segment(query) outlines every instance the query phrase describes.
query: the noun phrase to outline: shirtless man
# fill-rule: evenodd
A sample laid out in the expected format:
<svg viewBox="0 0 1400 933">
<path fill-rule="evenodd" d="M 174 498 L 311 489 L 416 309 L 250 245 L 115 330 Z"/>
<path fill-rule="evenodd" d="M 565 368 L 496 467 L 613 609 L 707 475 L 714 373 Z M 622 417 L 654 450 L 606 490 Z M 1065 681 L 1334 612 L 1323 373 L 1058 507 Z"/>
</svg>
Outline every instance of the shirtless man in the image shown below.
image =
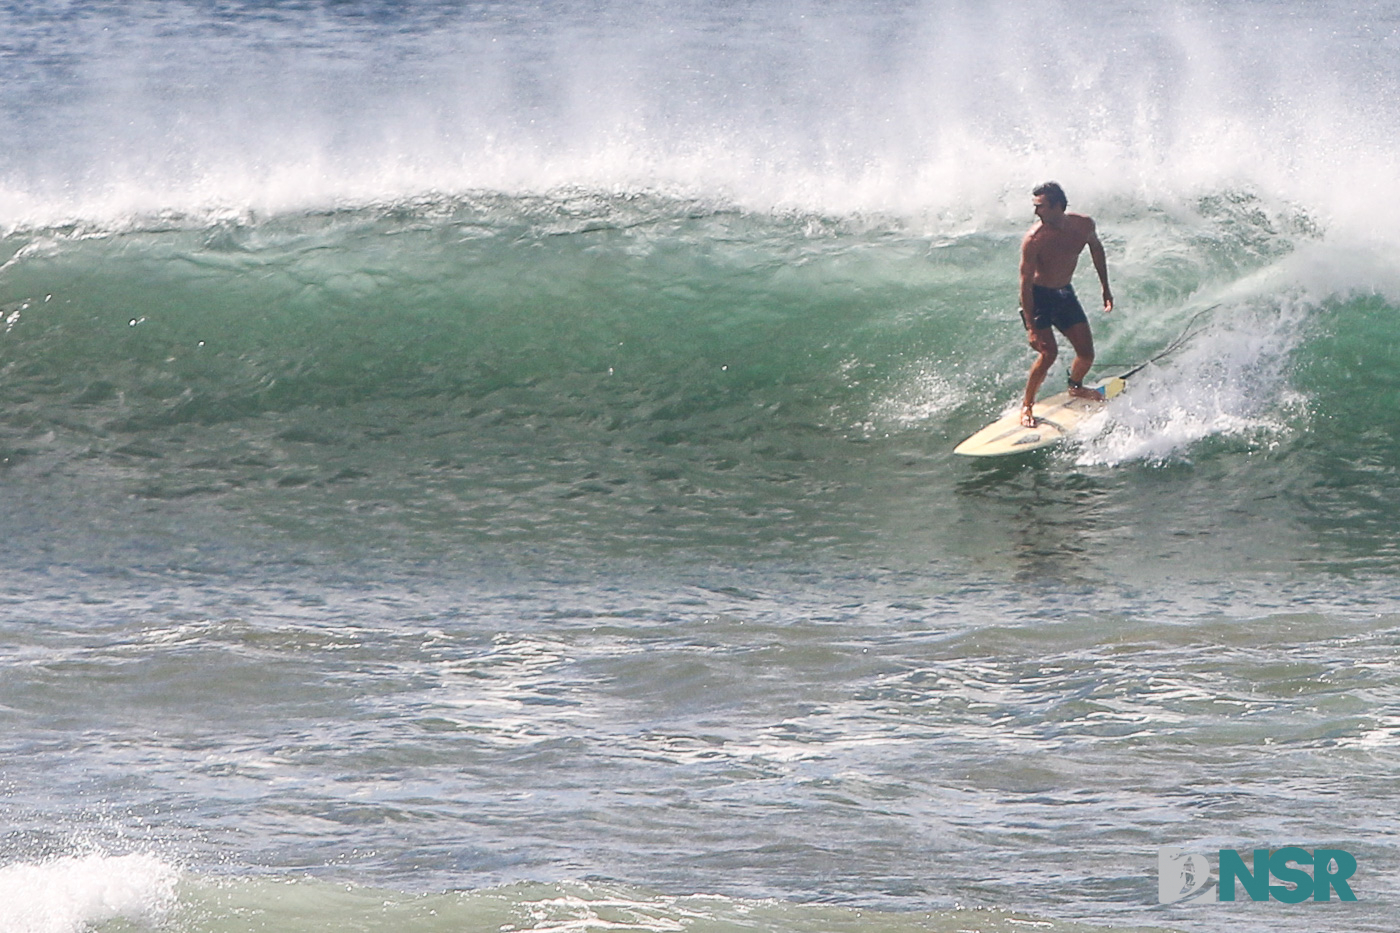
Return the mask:
<svg viewBox="0 0 1400 933">
<path fill-rule="evenodd" d="M 1102 290 L 1105 314 L 1112 311 L 1113 299 L 1108 282 L 1106 256 L 1091 217 L 1067 212 L 1067 196 L 1058 183 L 1048 182 L 1033 189 L 1033 206 L 1039 220 L 1023 239 L 1020 269 L 1020 305 L 1023 322 L 1028 332 L 1030 347 L 1038 353 L 1028 377 L 1021 413 L 1021 424 L 1033 428 L 1037 422 L 1032 412 L 1035 397 L 1059 351 L 1052 327 L 1060 330 L 1074 348 L 1076 355 L 1069 374 L 1069 392 L 1073 397 L 1098 398 L 1098 394 L 1082 385 L 1094 359 L 1093 340 L 1087 317 L 1072 289 L 1071 281 L 1080 255 L 1087 244 Z"/>
</svg>

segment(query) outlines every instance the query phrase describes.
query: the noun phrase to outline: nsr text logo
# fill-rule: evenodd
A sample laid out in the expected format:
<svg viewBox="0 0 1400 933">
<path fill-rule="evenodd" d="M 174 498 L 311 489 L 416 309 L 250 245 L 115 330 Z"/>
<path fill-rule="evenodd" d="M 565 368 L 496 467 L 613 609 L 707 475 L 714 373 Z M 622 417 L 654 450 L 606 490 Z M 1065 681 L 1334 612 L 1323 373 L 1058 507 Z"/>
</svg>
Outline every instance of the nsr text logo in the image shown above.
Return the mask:
<svg viewBox="0 0 1400 933">
<path fill-rule="evenodd" d="M 1311 852 L 1296 845 L 1273 850 L 1253 849 L 1251 869 L 1237 850 L 1222 849 L 1218 851 L 1219 882 L 1217 887 L 1206 856 L 1173 847 L 1159 849 L 1159 904 L 1191 903 L 1209 900 L 1236 901 L 1236 881 L 1253 901 L 1266 901 L 1272 898 L 1285 903 L 1299 903 L 1309 899 L 1322 902 L 1329 901 L 1334 890 L 1339 900 L 1354 901 L 1356 897 L 1347 881 L 1357 870 L 1357 860 L 1345 850 L 1321 848 Z M 1312 875 L 1298 866 L 1312 865 Z M 1216 886 L 1216 897 L 1211 897 L 1211 886 Z M 1282 883 L 1271 885 L 1270 877 Z"/>
</svg>

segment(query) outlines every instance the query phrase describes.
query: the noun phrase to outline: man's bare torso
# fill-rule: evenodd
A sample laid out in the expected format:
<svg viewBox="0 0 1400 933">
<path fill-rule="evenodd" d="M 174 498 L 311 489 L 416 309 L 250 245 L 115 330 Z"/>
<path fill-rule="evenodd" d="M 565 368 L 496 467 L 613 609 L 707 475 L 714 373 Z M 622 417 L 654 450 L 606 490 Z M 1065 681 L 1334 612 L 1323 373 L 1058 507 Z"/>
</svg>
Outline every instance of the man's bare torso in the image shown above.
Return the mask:
<svg viewBox="0 0 1400 933">
<path fill-rule="evenodd" d="M 1091 218 L 1079 214 L 1065 213 L 1060 225 L 1052 226 L 1042 221 L 1033 226 L 1023 241 L 1023 254 L 1033 262 L 1033 284 L 1051 288 L 1061 288 L 1070 284 L 1080 255 L 1084 248 L 1095 235 L 1095 225 Z"/>
</svg>

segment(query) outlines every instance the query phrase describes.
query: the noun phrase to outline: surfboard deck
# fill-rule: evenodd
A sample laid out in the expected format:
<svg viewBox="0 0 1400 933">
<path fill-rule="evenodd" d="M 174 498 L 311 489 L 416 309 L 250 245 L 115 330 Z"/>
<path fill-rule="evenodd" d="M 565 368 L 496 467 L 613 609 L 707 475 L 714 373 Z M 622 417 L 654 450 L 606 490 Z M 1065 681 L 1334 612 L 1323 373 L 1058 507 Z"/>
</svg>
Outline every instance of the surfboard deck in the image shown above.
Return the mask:
<svg viewBox="0 0 1400 933">
<path fill-rule="evenodd" d="M 1021 426 L 1019 406 L 1013 411 L 975 433 L 954 448 L 954 454 L 983 457 L 1013 455 L 1039 449 L 1056 443 L 1075 430 L 1083 421 L 1104 409 L 1108 401 L 1122 392 L 1126 383 L 1119 376 L 1089 387 L 1101 391 L 1103 398 L 1098 400 L 1073 398 L 1065 391 L 1037 402 L 1032 410 L 1038 422 L 1035 428 Z"/>
</svg>

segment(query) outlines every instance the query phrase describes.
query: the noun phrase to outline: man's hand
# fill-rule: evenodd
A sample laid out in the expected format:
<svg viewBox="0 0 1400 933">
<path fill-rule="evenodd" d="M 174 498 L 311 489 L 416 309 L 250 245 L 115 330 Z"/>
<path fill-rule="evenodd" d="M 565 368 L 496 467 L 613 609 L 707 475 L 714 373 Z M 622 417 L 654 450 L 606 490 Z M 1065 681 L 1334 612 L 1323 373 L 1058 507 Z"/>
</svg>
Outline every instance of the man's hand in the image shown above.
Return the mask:
<svg viewBox="0 0 1400 933">
<path fill-rule="evenodd" d="M 1114 305 L 1114 300 L 1110 290 L 1109 291 L 1106 287 L 1103 292 L 1104 309 L 1104 313 L 1107 314 L 1112 312 Z"/>
<path fill-rule="evenodd" d="M 1034 329 L 1027 330 L 1029 345 L 1031 349 L 1038 353 L 1045 352 L 1048 348 L 1048 344 L 1041 332 Z"/>
</svg>

